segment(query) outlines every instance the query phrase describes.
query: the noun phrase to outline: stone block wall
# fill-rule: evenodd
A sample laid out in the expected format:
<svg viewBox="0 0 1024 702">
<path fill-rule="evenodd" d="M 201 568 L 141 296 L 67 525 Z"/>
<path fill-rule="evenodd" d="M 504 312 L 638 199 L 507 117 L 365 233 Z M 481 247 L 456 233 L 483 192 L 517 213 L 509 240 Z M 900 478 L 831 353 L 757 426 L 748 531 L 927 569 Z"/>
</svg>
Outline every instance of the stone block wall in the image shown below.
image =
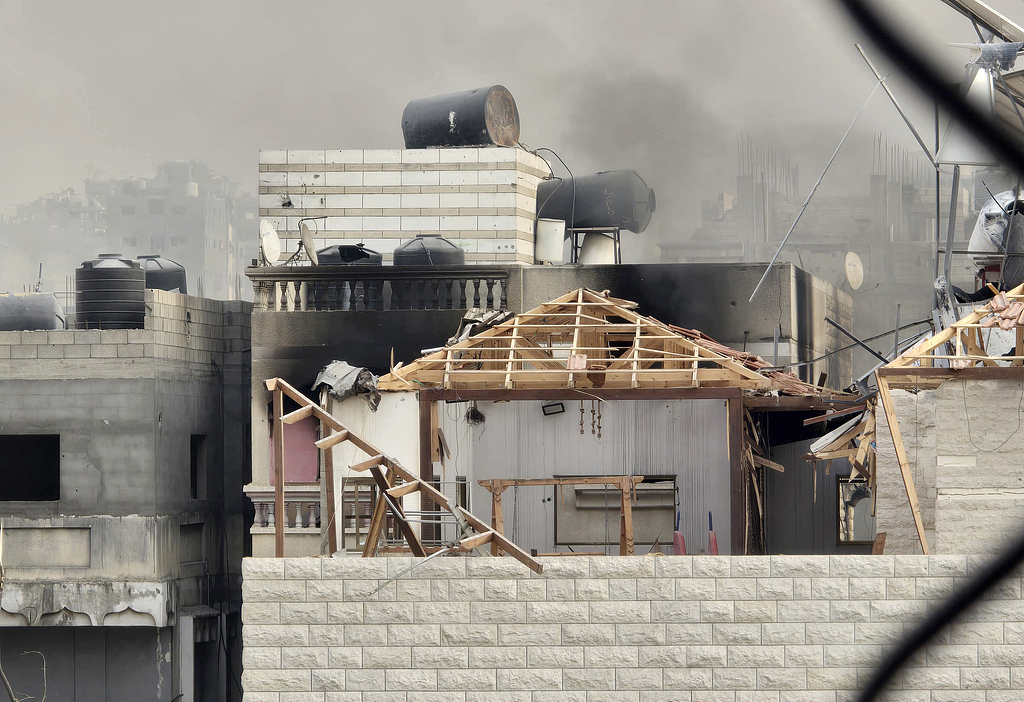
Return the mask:
<svg viewBox="0 0 1024 702">
<path fill-rule="evenodd" d="M 1024 529 L 1024 475 L 1020 458 L 1024 453 L 1024 433 L 1021 418 L 1024 412 L 1024 383 L 1008 380 L 947 380 L 939 389 L 910 392 L 895 389 L 892 393 L 910 468 L 921 507 L 923 522 L 932 553 L 945 554 L 975 553 L 994 554 Z M 878 411 L 878 469 L 877 530 L 887 532 L 886 553 L 921 553 L 913 520 L 884 413 Z"/>
<path fill-rule="evenodd" d="M 390 583 L 414 562 L 408 558 L 246 559 L 243 565 L 243 684 L 246 702 L 840 702 L 851 699 L 884 653 L 934 605 L 949 595 L 981 562 L 965 556 L 700 556 L 692 557 L 543 557 L 544 574 L 537 576 L 511 558 L 441 558 L 424 563 Z M 912 702 L 1000 702 L 1024 698 L 1024 606 L 1019 575 L 945 632 L 898 675 L 891 699 Z"/>
<path fill-rule="evenodd" d="M 892 390 L 892 395 L 920 506 L 925 533 L 930 545 L 935 547 L 936 463 L 936 391 L 926 390 L 914 394 L 903 390 Z M 921 550 L 917 533 L 885 414 L 879 406 L 876 416 L 877 423 L 876 442 L 878 477 L 878 492 L 876 504 L 876 527 L 878 532 L 886 532 L 885 552 L 897 554 L 919 554 Z"/>
<path fill-rule="evenodd" d="M 360 242 L 384 255 L 385 262 L 391 262 L 393 249 L 421 234 L 443 236 L 465 250 L 467 262 L 509 261 L 533 263 L 534 229 L 537 184 L 551 173 L 545 160 L 520 148 L 476 147 L 403 150 L 264 150 L 260 151 L 259 217 L 274 224 L 288 251 L 296 251 L 300 217 L 321 217 L 315 239 L 317 247 Z"/>
</svg>

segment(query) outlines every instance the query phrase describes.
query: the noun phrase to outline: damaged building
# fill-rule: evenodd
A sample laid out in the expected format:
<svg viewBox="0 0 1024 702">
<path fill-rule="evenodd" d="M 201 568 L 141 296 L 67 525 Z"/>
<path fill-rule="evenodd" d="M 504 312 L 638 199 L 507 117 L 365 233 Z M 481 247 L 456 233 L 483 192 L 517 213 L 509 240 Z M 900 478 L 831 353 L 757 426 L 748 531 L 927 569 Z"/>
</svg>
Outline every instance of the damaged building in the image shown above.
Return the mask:
<svg viewBox="0 0 1024 702">
<path fill-rule="evenodd" d="M 210 300 L 143 286 L 143 272 L 137 262 L 107 257 L 89 271 L 108 272 L 99 287 L 106 303 L 80 292 L 77 313 L 62 314 L 52 294 L 0 295 L 0 399 L 0 466 L 5 477 L 0 493 L 4 515 L 2 531 L 3 600 L 0 621 L 3 672 L 18 694 L 69 700 L 240 700 L 240 561 L 248 550 L 243 525 L 247 505 L 240 490 L 247 473 L 249 303 Z M 132 274 L 115 281 L 119 271 Z"/>
</svg>

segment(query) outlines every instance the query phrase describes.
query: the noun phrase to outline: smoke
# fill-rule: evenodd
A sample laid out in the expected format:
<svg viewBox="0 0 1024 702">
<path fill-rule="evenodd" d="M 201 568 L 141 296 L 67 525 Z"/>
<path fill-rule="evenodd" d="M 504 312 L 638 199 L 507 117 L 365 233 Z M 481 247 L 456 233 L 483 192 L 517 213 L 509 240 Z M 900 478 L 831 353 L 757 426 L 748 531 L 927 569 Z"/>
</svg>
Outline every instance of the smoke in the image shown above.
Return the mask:
<svg viewBox="0 0 1024 702">
<path fill-rule="evenodd" d="M 712 113 L 696 99 L 686 83 L 655 74 L 633 74 L 613 76 L 593 71 L 576 76 L 571 94 L 567 96 L 566 115 L 562 137 L 565 158 L 577 176 L 601 170 L 635 169 L 657 193 L 657 210 L 648 229 L 639 237 L 624 235 L 626 259 L 657 260 L 655 241 L 687 237 L 700 222 L 700 199 L 714 192 L 732 189 L 736 163 L 732 136 L 729 129 L 724 129 Z"/>
</svg>

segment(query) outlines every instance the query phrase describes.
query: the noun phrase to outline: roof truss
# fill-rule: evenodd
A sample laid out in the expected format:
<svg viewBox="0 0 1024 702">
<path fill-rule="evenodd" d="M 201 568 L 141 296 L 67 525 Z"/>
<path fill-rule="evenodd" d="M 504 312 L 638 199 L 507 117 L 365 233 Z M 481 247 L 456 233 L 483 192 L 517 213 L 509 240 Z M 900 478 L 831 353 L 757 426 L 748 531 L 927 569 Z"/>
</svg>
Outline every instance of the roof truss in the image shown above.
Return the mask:
<svg viewBox="0 0 1024 702">
<path fill-rule="evenodd" d="M 447 389 L 540 388 L 639 388 L 738 387 L 754 390 L 772 390 L 772 380 L 721 354 L 697 344 L 657 320 L 635 313 L 636 303 L 614 298 L 582 287 L 465 340 L 424 357 L 381 378 L 379 386 L 383 391 L 435 387 Z"/>
</svg>

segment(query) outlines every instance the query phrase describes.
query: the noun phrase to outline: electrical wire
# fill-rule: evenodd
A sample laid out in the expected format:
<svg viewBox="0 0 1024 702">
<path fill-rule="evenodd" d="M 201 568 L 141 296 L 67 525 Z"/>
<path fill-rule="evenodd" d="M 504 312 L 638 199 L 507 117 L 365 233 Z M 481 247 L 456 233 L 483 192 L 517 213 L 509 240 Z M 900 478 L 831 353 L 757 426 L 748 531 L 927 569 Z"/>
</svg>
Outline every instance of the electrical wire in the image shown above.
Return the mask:
<svg viewBox="0 0 1024 702">
<path fill-rule="evenodd" d="M 1022 415 L 1021 411 L 1024 404 L 1024 382 L 1021 383 L 1021 395 L 1018 402 L 1017 413 L 1017 426 L 1013 432 L 995 448 L 989 449 L 984 449 L 978 446 L 974 441 L 971 432 L 970 415 L 968 407 L 966 386 L 967 382 L 966 379 L 961 381 L 963 393 L 967 433 L 970 442 L 977 451 L 985 453 L 991 453 L 999 450 L 1012 438 L 1020 431 L 1022 424 Z"/>
<path fill-rule="evenodd" d="M 836 0 L 843 6 L 860 29 L 925 92 L 944 108 L 1006 165 L 1020 174 L 1024 173 L 1024 145 L 1003 126 L 980 112 L 949 87 L 937 70 L 909 48 L 908 39 L 886 24 L 873 7 L 863 0 Z M 904 664 L 939 632 L 1024 561 L 1024 533 L 1016 541 L 905 637 L 881 662 L 856 698 L 857 702 L 874 702 Z M 1022 386 L 1022 402 L 1024 402 L 1024 386 Z"/>
</svg>

